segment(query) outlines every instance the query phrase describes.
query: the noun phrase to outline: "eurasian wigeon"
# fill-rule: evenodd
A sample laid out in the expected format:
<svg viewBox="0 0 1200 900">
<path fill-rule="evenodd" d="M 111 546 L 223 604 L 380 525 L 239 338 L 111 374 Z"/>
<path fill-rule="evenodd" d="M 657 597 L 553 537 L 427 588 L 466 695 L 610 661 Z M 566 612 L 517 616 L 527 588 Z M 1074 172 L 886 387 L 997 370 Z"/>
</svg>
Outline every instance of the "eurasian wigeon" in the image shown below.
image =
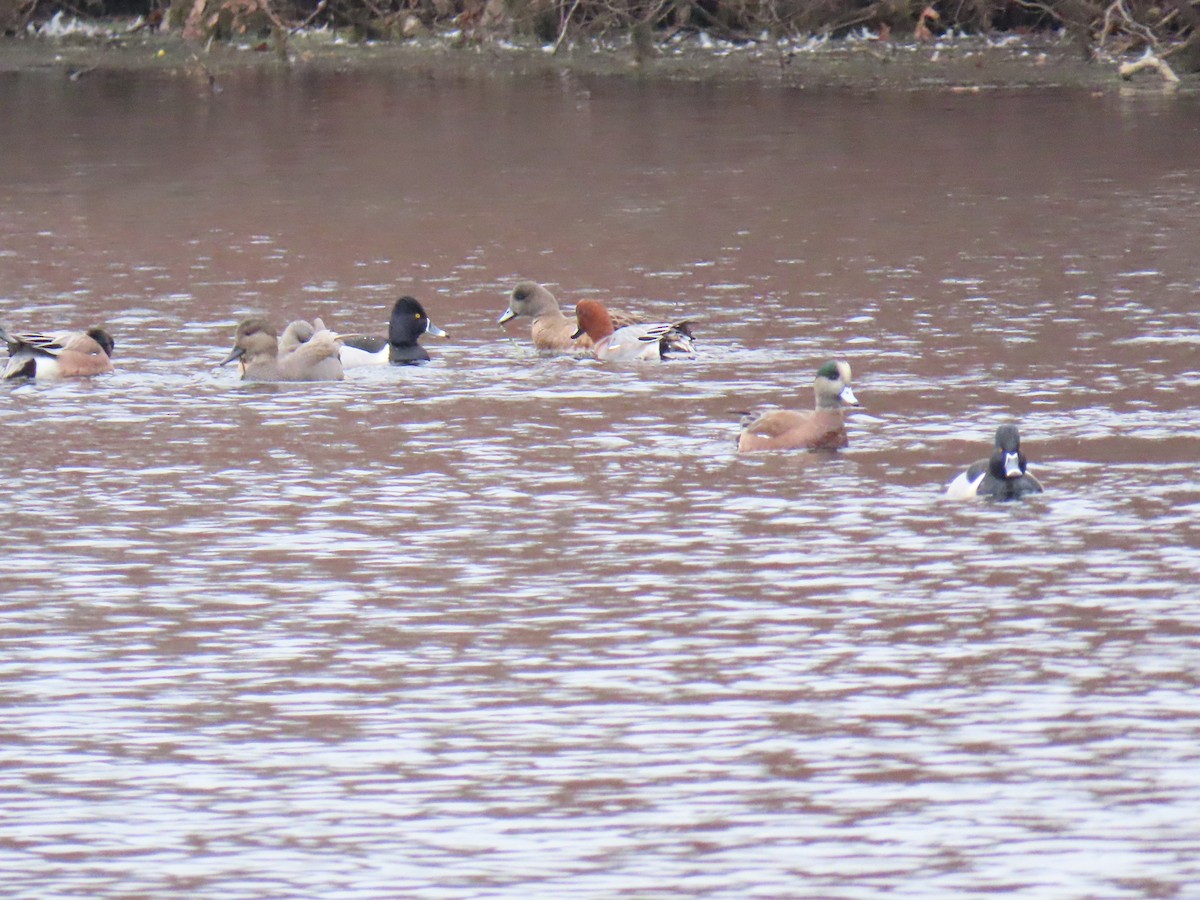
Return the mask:
<svg viewBox="0 0 1200 900">
<path fill-rule="evenodd" d="M 1035 477 L 1026 471 L 1027 460 L 1020 448 L 1019 428 L 1014 424 L 1005 424 L 998 428 L 995 436 L 993 452 L 989 458 L 977 461 L 952 481 L 947 489 L 947 496 L 952 499 L 965 499 L 983 497 L 1000 500 L 1016 499 L 1024 496 L 1043 492 L 1043 487 Z"/>
<path fill-rule="evenodd" d="M 596 358 L 604 361 L 660 360 L 683 356 L 690 357 L 694 355 L 694 346 L 688 320 L 671 323 L 640 323 L 616 327 L 609 311 L 601 301 L 586 299 L 579 302 L 576 307 L 577 329 L 571 337 L 577 338 L 585 333 L 593 342 L 592 350 Z"/>
<path fill-rule="evenodd" d="M 320 319 L 313 321 L 314 333 L 307 341 L 301 341 L 289 352 L 281 353 L 275 329 L 264 318 L 252 317 L 239 322 L 236 333 L 234 349 L 220 365 L 239 360 L 242 380 L 275 382 L 343 380 L 342 366 L 337 358 L 342 345 L 336 335 L 326 329 Z M 298 328 L 289 338 L 289 342 L 298 338 L 303 329 Z M 331 359 L 335 366 L 325 365 Z"/>
<path fill-rule="evenodd" d="M 849 445 L 845 425 L 845 408 L 859 404 L 851 388 L 851 370 L 848 362 L 836 360 L 825 363 L 817 372 L 814 382 L 815 409 L 806 411 L 774 410 L 763 413 L 744 426 L 738 441 L 738 452 L 792 449 L 835 450 Z"/>
<path fill-rule="evenodd" d="M 402 296 L 395 302 L 390 315 L 387 338 L 370 335 L 341 335 L 343 346 L 340 357 L 343 366 L 347 368 L 372 365 L 410 365 L 428 361 L 431 357 L 418 341 L 424 333 L 437 337 L 447 337 L 446 333 L 431 321 L 420 303 L 412 296 Z"/>
<path fill-rule="evenodd" d="M 497 321 L 501 326 L 515 318 L 524 316 L 532 319 L 531 335 L 535 350 L 546 353 L 573 353 L 590 350 L 593 345 L 592 339 L 584 334 L 577 339 L 572 336 L 577 330 L 577 322 L 563 313 L 555 296 L 542 285 L 531 281 L 522 281 L 515 286 L 510 294 L 508 308 Z M 619 327 L 636 322 L 636 316 L 617 310 L 610 310 L 612 317 Z"/>
<path fill-rule="evenodd" d="M 0 326 L 0 340 L 7 344 L 9 357 L 1 378 L 54 378 L 98 375 L 114 371 L 111 359 L 115 345 L 112 336 L 101 327 L 93 327 L 84 332 L 22 333 L 9 334 Z"/>
</svg>

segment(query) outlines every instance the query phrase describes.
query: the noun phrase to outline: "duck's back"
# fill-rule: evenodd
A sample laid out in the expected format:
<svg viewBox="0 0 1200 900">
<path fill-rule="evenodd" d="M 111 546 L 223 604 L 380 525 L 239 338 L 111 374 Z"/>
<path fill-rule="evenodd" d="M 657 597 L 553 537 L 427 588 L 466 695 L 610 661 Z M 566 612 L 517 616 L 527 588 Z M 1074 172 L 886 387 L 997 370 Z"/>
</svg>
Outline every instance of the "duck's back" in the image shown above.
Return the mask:
<svg viewBox="0 0 1200 900">
<path fill-rule="evenodd" d="M 333 381 L 342 380 L 344 376 L 343 369 L 338 357 L 341 346 L 333 333 L 326 330 L 320 330 L 309 340 L 303 343 L 291 352 L 281 356 L 276 360 L 277 378 L 262 378 L 258 380 L 299 381 Z"/>
<path fill-rule="evenodd" d="M 611 361 L 656 360 L 668 359 L 674 356 L 693 356 L 694 349 L 686 322 L 676 323 L 642 323 L 620 327 L 612 334 L 600 340 L 593 349 L 597 358 Z"/>
<path fill-rule="evenodd" d="M 778 449 L 789 449 L 836 450 L 849 445 L 844 416 L 840 411 L 814 410 L 803 411 L 789 410 L 774 410 L 764 414 L 748 424 L 739 437 L 738 450 L 743 451 Z"/>
<path fill-rule="evenodd" d="M 644 342 L 641 338 L 645 332 L 644 326 L 633 325 L 620 328 L 612 334 L 596 343 L 592 351 L 598 359 L 613 361 L 655 360 L 660 357 L 659 344 L 657 340 Z"/>
</svg>

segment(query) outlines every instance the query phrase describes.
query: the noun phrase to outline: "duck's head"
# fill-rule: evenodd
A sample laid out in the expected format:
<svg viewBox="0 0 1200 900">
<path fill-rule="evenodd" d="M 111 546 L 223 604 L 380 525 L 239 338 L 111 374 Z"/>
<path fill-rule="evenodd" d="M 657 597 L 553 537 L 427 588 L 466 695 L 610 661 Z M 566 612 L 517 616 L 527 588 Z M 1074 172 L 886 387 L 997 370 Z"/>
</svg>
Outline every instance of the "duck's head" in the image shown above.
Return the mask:
<svg viewBox="0 0 1200 900">
<path fill-rule="evenodd" d="M 851 388 L 851 367 L 845 360 L 832 360 L 827 362 L 818 369 L 814 383 L 814 390 L 817 409 L 836 409 L 846 406 L 860 406 Z"/>
<path fill-rule="evenodd" d="M 1005 424 L 998 428 L 995 437 L 994 450 L 989 462 L 989 468 L 994 477 L 1009 479 L 1018 478 L 1026 472 L 1027 462 L 1025 455 L 1021 452 L 1019 430 L 1015 424 Z"/>
<path fill-rule="evenodd" d="M 610 313 L 601 301 L 591 299 L 586 299 L 579 302 L 576 307 L 576 315 L 578 327 L 572 335 L 573 340 L 586 334 L 597 342 L 614 333 L 614 326 Z"/>
<path fill-rule="evenodd" d="M 220 365 L 224 365 L 235 360 L 248 361 L 259 355 L 277 356 L 278 348 L 277 333 L 271 324 L 261 317 L 251 317 L 241 321 L 238 325 L 235 337 L 234 347 L 230 354 Z"/>
<path fill-rule="evenodd" d="M 101 348 L 107 356 L 112 357 L 115 345 L 113 338 L 105 329 L 97 326 L 93 326 L 86 331 L 86 334 L 94 340 Z"/>
<path fill-rule="evenodd" d="M 557 300 L 551 292 L 541 285 L 532 281 L 521 281 L 510 291 L 508 308 L 497 322 L 502 325 L 514 318 L 521 316 L 536 317 L 551 308 L 557 308 Z"/>
<path fill-rule="evenodd" d="M 446 332 L 432 323 L 423 307 L 415 298 L 406 295 L 399 298 L 393 306 L 389 323 L 389 341 L 393 344 L 403 345 L 415 343 L 421 335 L 426 334 L 438 337 L 446 337 Z"/>
</svg>

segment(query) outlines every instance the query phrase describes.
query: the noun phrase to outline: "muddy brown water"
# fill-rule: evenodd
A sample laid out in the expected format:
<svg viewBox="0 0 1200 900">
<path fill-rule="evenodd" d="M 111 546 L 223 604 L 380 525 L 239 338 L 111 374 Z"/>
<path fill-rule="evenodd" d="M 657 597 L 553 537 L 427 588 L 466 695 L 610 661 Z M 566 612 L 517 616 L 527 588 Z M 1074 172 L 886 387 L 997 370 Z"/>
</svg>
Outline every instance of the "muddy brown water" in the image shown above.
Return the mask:
<svg viewBox="0 0 1200 900">
<path fill-rule="evenodd" d="M 423 79 L 410 76 L 228 77 L 218 95 L 191 81 L 97 73 L 75 82 L 47 73 L 6 76 L 0 96 L 0 321 L 15 328 L 106 323 L 116 337 L 118 374 L 88 382 L 1 386 L 3 589 L 0 599 L 0 873 L 7 896 L 375 897 L 582 896 L 1186 896 L 1200 884 L 1200 374 L 1199 111 L 1191 100 L 1065 92 L 852 94 L 581 79 Z M 241 315 L 320 316 L 339 330 L 382 328 L 392 298 L 414 293 L 450 335 L 426 367 L 353 373 L 341 384 L 249 387 L 218 367 Z M 622 367 L 533 355 L 525 325 L 495 326 L 517 278 L 545 281 L 564 303 L 609 296 L 663 318 L 696 313 L 702 355 L 693 362 Z M 809 406 L 814 368 L 835 354 L 851 360 L 859 400 L 846 453 L 736 456 L 737 410 L 768 402 Z M 1018 420 L 1044 496 L 1008 505 L 946 503 L 941 490 L 1007 420 Z"/>
</svg>

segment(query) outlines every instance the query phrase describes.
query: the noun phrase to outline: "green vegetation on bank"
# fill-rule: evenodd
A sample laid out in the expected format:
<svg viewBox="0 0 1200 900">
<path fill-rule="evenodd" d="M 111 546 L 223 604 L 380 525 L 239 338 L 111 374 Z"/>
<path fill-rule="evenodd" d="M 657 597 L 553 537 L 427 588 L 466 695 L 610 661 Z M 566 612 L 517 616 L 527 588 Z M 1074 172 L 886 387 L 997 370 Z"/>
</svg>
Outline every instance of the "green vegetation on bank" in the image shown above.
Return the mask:
<svg viewBox="0 0 1200 900">
<path fill-rule="evenodd" d="M 0 28 L 8 35 L 23 34 L 58 13 L 93 18 L 142 17 L 140 27 L 168 30 L 194 42 L 273 34 L 280 42 L 297 29 L 314 25 L 342 29 L 357 39 L 402 41 L 433 31 L 454 30 L 462 42 L 476 42 L 503 37 L 534 38 L 558 48 L 566 39 L 625 35 L 638 53 L 652 54 L 657 46 L 700 31 L 724 40 L 753 43 L 772 39 L 814 36 L 836 38 L 866 29 L 885 39 L 933 40 L 947 33 L 1030 33 L 1062 31 L 1070 36 L 1086 59 L 1102 48 L 1111 54 L 1151 51 L 1181 72 L 1200 72 L 1200 0 L 851 0 L 0 0 Z"/>
</svg>

